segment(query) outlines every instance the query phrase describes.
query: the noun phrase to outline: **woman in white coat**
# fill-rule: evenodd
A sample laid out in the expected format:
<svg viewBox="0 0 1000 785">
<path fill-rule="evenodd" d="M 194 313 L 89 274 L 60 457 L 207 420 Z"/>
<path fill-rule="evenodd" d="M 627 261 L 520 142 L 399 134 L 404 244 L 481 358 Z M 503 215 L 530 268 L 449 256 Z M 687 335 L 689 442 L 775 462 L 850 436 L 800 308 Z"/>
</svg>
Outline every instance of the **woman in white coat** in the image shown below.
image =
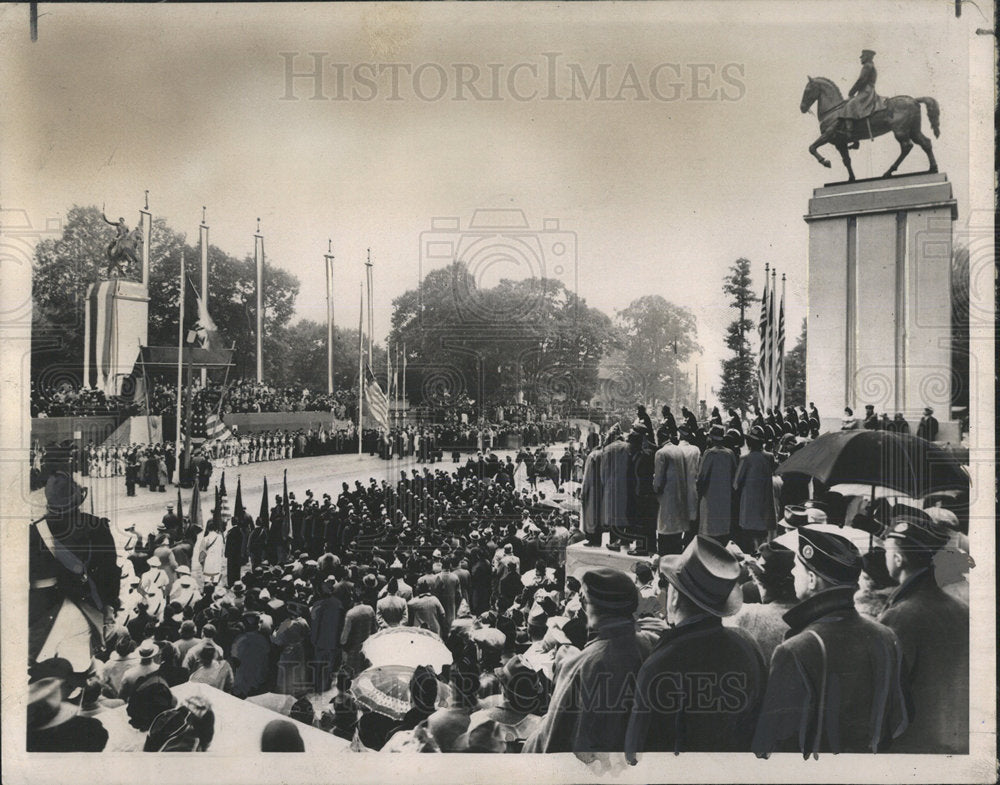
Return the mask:
<svg viewBox="0 0 1000 785">
<path fill-rule="evenodd" d="M 209 523 L 203 538 L 199 555 L 199 560 L 202 566 L 203 578 L 205 582 L 209 582 L 217 585 L 224 570 L 224 540 L 215 523 Z"/>
</svg>

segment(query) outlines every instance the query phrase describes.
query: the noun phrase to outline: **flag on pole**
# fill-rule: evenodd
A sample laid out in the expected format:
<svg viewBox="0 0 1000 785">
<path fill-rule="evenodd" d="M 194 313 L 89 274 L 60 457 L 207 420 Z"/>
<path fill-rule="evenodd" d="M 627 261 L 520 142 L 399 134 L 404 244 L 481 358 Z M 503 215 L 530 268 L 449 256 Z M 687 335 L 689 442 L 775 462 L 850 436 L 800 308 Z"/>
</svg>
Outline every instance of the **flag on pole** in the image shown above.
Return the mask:
<svg viewBox="0 0 1000 785">
<path fill-rule="evenodd" d="M 774 379 L 776 343 L 775 328 L 775 287 L 773 279 L 774 275 L 772 271 L 772 278 L 768 308 L 767 344 L 765 374 L 765 380 L 767 392 L 767 406 L 773 409 L 776 405 L 775 395 L 776 391 Z"/>
<path fill-rule="evenodd" d="M 191 346 L 208 349 L 219 346 L 220 344 L 217 326 L 209 313 L 207 306 L 197 289 L 189 277 L 185 276 L 189 294 L 191 295 L 196 306 L 196 312 L 193 323 L 186 333 L 185 343 Z"/>
<path fill-rule="evenodd" d="M 760 342 L 758 365 L 758 407 L 762 415 L 769 405 L 767 371 L 768 321 L 768 304 L 769 300 L 768 283 L 768 273 L 766 268 L 765 273 L 765 286 L 761 301 L 761 309 L 758 330 Z"/>
<path fill-rule="evenodd" d="M 290 508 L 287 481 L 287 470 L 285 468 L 283 482 L 283 497 L 282 501 L 283 513 L 283 524 L 282 528 L 283 534 L 287 542 L 291 535 L 291 525 Z"/>
<path fill-rule="evenodd" d="M 783 283 L 783 289 L 778 314 L 775 365 L 775 384 L 776 394 L 774 404 L 777 407 L 784 409 L 784 394 L 783 383 L 784 361 L 785 332 L 784 315 L 785 297 Z"/>
<path fill-rule="evenodd" d="M 269 527 L 268 490 L 266 476 L 264 479 L 262 497 L 260 506 L 259 517 L 265 527 Z"/>
<path fill-rule="evenodd" d="M 365 399 L 367 403 L 369 415 L 382 429 L 389 430 L 388 401 L 386 395 L 382 390 L 370 369 L 366 369 L 369 377 L 368 382 L 365 386 Z"/>
<path fill-rule="evenodd" d="M 242 500 L 241 479 L 238 474 L 237 486 L 234 507 L 234 513 L 238 522 L 242 523 L 245 516 L 245 511 Z"/>
<path fill-rule="evenodd" d="M 184 515 L 180 485 L 178 480 L 177 493 L 176 514 L 183 528 Z"/>
</svg>

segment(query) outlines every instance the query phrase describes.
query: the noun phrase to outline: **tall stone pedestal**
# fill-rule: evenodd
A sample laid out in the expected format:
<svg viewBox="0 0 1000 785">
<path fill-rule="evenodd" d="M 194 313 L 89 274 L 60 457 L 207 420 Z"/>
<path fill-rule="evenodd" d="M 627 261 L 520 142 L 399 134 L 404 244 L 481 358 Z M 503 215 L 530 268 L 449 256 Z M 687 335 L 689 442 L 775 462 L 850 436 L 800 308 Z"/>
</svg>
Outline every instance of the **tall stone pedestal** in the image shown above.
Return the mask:
<svg viewBox="0 0 1000 785">
<path fill-rule="evenodd" d="M 85 332 L 83 369 L 85 386 L 102 390 L 108 395 L 121 394 L 123 381 L 131 374 L 141 346 L 146 346 L 148 335 L 148 289 L 140 282 L 112 279 L 89 286 L 85 309 Z"/>
<path fill-rule="evenodd" d="M 902 412 L 914 434 L 925 406 L 931 406 L 940 424 L 938 440 L 957 442 L 960 436 L 958 423 L 950 420 L 952 385 L 951 356 L 951 292 L 952 222 L 957 219 L 957 207 L 946 174 L 920 174 L 826 186 L 814 190 L 805 219 L 809 226 L 809 300 L 806 381 L 807 399 L 814 402 L 821 413 L 823 430 L 839 430 L 844 407 L 849 405 L 860 420 L 868 403 L 878 414 Z"/>
</svg>

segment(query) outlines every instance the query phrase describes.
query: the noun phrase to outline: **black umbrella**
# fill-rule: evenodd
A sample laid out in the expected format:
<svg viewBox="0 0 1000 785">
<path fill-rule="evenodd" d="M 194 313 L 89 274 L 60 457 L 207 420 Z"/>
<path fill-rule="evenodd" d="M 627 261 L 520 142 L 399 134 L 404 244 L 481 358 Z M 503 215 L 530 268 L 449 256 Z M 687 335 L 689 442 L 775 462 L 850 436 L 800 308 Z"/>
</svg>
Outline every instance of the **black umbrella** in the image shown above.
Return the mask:
<svg viewBox="0 0 1000 785">
<path fill-rule="evenodd" d="M 968 489 L 969 478 L 953 455 L 938 445 L 916 436 L 888 431 L 854 430 L 824 434 L 794 453 L 777 468 L 777 475 L 796 473 L 816 478 L 829 487 L 844 483 L 856 483 L 892 489 L 912 498 L 921 498 L 932 492 Z"/>
</svg>

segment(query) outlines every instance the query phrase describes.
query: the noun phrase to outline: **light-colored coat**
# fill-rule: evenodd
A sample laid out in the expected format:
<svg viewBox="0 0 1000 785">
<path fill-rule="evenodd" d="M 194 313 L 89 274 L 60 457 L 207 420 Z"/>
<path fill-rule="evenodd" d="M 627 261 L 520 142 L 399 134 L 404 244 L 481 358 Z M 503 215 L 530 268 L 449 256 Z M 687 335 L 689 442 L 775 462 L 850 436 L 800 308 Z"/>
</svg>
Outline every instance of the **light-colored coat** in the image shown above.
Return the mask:
<svg viewBox="0 0 1000 785">
<path fill-rule="evenodd" d="M 686 532 L 690 523 L 687 476 L 687 465 L 684 454 L 680 447 L 669 442 L 656 452 L 654 465 L 653 490 L 657 494 L 659 505 L 657 524 L 657 533 L 661 535 L 671 535 Z"/>
</svg>

